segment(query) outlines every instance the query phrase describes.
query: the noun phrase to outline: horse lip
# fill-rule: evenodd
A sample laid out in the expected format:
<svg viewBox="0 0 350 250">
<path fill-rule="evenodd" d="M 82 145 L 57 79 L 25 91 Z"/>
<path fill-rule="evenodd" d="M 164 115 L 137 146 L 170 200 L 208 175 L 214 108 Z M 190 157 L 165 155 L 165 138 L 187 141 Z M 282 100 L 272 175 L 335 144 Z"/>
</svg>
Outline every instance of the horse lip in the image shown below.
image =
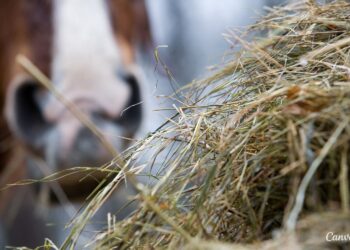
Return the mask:
<svg viewBox="0 0 350 250">
<path fill-rule="evenodd" d="M 68 175 L 56 181 L 60 188 L 64 193 L 66 197 L 71 202 L 75 202 L 84 201 L 91 193 L 102 189 L 108 182 L 114 178 L 116 174 L 112 174 L 109 172 L 104 172 L 99 170 L 98 168 L 94 169 L 91 169 L 70 175 Z M 49 192 L 49 201 L 51 205 L 59 204 L 65 201 L 61 201 L 62 198 L 58 192 L 50 187 Z M 36 194 L 40 196 L 40 192 L 44 186 L 49 184 L 39 183 L 35 190 Z"/>
</svg>

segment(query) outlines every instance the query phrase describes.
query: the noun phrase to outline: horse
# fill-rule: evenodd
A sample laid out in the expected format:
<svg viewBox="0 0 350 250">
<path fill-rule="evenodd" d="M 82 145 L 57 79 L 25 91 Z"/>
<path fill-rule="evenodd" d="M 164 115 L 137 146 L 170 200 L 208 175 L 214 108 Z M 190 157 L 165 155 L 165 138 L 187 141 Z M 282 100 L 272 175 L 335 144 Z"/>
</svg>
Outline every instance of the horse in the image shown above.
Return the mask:
<svg viewBox="0 0 350 250">
<path fill-rule="evenodd" d="M 1 0 L 0 8 L 0 107 L 4 114 L 0 119 L 0 188 L 5 184 L 25 179 L 39 179 L 45 175 L 77 166 L 100 166 L 113 158 L 114 154 L 110 149 L 121 152 L 132 144 L 133 139 L 148 132 L 157 119 L 149 111 L 153 105 L 149 82 L 156 82 L 159 88 L 164 88 L 163 79 L 159 85 L 158 75 L 154 78 L 154 64 L 141 62 L 140 58 L 151 51 L 155 44 L 169 44 L 170 49 L 160 51 L 180 81 L 186 83 L 202 73 L 204 66 L 214 63 L 212 58 L 222 54 L 228 47 L 220 36 L 224 28 L 233 25 L 241 26 L 255 21 L 248 18 L 253 12 L 252 4 L 262 9 L 264 0 L 223 1 L 221 5 L 215 0 L 203 1 L 111 0 Z M 11 245 L 33 247 L 43 244 L 44 238 L 48 238 L 61 243 L 67 233 L 60 231 L 76 212 L 66 205 L 75 200 L 78 207 L 97 185 L 94 177 L 77 176 L 49 184 L 49 192 L 45 184 L 18 186 L 0 192 L 0 247 Z M 124 204 L 129 191 L 121 187 L 111 199 L 113 206 L 102 209 L 101 215 L 116 211 L 116 204 Z M 58 203 L 44 211 L 39 205 L 47 200 Z M 49 86 L 41 81 L 35 69 L 47 78 Z M 213 9 L 221 13 L 220 21 L 211 14 Z M 149 81 L 143 74 L 146 68 L 151 76 Z M 98 132 L 90 130 L 89 122 L 94 124 Z M 207 25 L 199 25 L 205 16 Z M 33 65 L 32 70 L 28 70 L 28 62 Z"/>
<path fill-rule="evenodd" d="M 0 119 L 1 136 L 0 184 L 13 183 L 22 179 L 35 178 L 43 175 L 40 171 L 48 173 L 64 170 L 73 166 L 99 166 L 111 160 L 114 155 L 105 144 L 111 145 L 119 153 L 126 148 L 143 125 L 147 100 L 146 87 L 135 59 L 138 50 L 145 50 L 152 42 L 145 2 L 141 0 L 29 0 L 3 0 L 0 4 L 0 87 L 0 107 L 5 113 Z M 24 245 L 32 247 L 42 244 L 45 237 L 53 237 L 53 232 L 37 208 L 37 190 L 32 186 L 10 188 L 0 193 L 0 220 L 5 242 L 0 242 L 0 246 L 8 245 Z M 77 116 L 73 113 L 48 90 L 33 73 L 18 63 L 19 54 L 34 66 L 38 71 L 48 78 L 55 89 L 90 121 L 103 136 L 104 141 L 82 123 Z M 82 197 L 95 188 L 96 184 L 79 185 L 78 178 L 65 183 L 68 189 L 62 195 L 68 199 L 72 196 Z M 49 165 L 40 170 L 40 162 Z"/>
</svg>

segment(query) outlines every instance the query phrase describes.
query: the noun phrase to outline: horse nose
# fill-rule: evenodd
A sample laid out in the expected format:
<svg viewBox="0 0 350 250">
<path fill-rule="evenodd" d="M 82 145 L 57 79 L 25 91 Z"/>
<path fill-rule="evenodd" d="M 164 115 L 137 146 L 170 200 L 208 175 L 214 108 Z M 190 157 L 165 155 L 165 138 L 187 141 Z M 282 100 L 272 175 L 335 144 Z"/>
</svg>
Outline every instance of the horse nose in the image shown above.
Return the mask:
<svg viewBox="0 0 350 250">
<path fill-rule="evenodd" d="M 128 100 L 122 108 L 117 107 L 121 112 L 111 112 L 112 107 L 101 105 L 96 98 L 89 98 L 74 102 L 74 105 L 89 119 L 89 123 L 93 124 L 95 129 L 103 136 L 103 140 L 114 147 L 119 152 L 125 148 L 138 130 L 142 122 L 143 111 L 141 96 L 140 85 L 136 78 L 132 75 L 127 75 L 123 79 L 130 89 Z M 74 162 L 78 162 L 84 158 L 89 162 L 96 162 L 96 159 L 92 161 L 91 151 L 97 156 L 102 155 L 98 158 L 104 158 L 105 150 L 99 150 L 107 145 L 96 136 L 96 131 L 88 131 L 92 127 L 87 128 L 84 123 L 67 110 L 64 113 L 56 122 L 59 129 L 61 149 L 64 154 L 74 152 L 73 154 L 76 155 Z"/>
<path fill-rule="evenodd" d="M 9 91 L 6 106 L 6 112 L 10 127 L 14 133 L 36 152 L 44 156 L 49 148 L 50 154 L 56 159 L 60 158 L 65 162 L 64 166 L 72 166 L 71 161 L 63 159 L 72 152 L 76 152 L 74 163 L 79 164 L 79 161 L 84 162 L 96 162 L 99 155 L 104 156 L 104 151 L 99 150 L 104 147 L 92 132 L 86 133 L 87 127 L 60 102 L 39 87 L 40 85 L 31 79 L 25 78 L 19 78 Z M 143 110 L 140 84 L 136 76 L 130 74 L 125 76 L 120 77 L 109 85 L 104 85 L 94 84 L 94 89 L 78 88 L 62 93 L 74 105 L 77 110 L 81 111 L 104 137 L 111 144 L 119 151 L 124 149 L 128 145 L 123 138 L 133 138 L 140 127 L 143 119 Z M 96 157 L 90 157 L 96 152 Z"/>
</svg>

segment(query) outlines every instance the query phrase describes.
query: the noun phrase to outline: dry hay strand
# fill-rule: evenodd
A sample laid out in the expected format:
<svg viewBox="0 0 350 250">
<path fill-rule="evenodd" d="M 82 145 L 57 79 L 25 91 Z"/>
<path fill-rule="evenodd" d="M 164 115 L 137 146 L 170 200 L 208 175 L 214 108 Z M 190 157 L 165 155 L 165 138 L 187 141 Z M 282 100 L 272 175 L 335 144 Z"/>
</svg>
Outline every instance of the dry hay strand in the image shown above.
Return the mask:
<svg viewBox="0 0 350 250">
<path fill-rule="evenodd" d="M 139 207 L 130 218 L 116 223 L 111 215 L 107 230 L 97 235 L 93 242 L 97 249 L 180 248 L 223 249 L 235 246 L 249 249 L 264 246 L 266 250 L 284 247 L 305 249 L 346 247 L 348 243 L 330 243 L 325 240 L 327 228 L 339 232 L 349 228 L 349 169 L 348 165 L 350 130 L 350 4 L 342 1 L 319 5 L 312 0 L 274 9 L 268 16 L 250 28 L 247 37 L 262 35 L 250 42 L 244 41 L 241 34 L 230 33 L 232 39 L 244 48 L 208 79 L 194 83 L 176 94 L 184 96 L 183 106 L 176 109 L 176 115 L 168 120 L 162 127 L 134 146 L 124 156 L 132 171 L 137 173 L 145 165 L 140 159 L 147 158 L 147 168 L 157 169 L 157 175 L 148 177 L 157 179 L 156 185 L 148 187 L 132 180 L 139 193 L 136 198 L 140 202 Z M 75 221 L 71 238 L 67 239 L 65 246 L 75 245 L 72 239 L 78 235 L 81 221 L 88 221 L 89 213 L 83 213 L 83 217 Z M 98 206 L 106 193 L 113 189 L 113 181 L 92 200 L 92 206 Z M 273 235 L 282 235 L 272 241 Z M 280 229 L 282 233 L 273 233 Z"/>
</svg>

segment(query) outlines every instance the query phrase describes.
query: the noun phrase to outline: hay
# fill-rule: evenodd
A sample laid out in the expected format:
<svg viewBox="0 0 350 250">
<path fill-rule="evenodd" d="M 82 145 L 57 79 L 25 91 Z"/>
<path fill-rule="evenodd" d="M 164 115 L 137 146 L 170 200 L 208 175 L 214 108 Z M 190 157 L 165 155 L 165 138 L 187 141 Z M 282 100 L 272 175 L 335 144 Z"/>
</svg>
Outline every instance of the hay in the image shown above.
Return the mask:
<svg viewBox="0 0 350 250">
<path fill-rule="evenodd" d="M 348 243 L 326 242 L 326 231 L 350 233 L 348 164 L 350 131 L 350 4 L 340 1 L 318 6 L 313 0 L 275 9 L 259 23 L 251 27 L 247 35 L 268 34 L 267 38 L 257 38 L 252 42 L 243 41 L 242 34 L 231 33 L 232 38 L 244 48 L 211 77 L 203 81 L 195 82 L 176 94 L 184 96 L 183 106 L 176 109 L 176 115 L 170 119 L 158 130 L 126 152 L 124 161 L 130 165 L 129 175 L 132 183 L 140 191 L 136 198 L 140 204 L 138 210 L 127 220 L 116 222 L 111 219 L 105 232 L 99 233 L 93 241 L 96 249 L 110 249 L 169 248 L 228 249 L 234 246 L 238 249 L 278 249 L 282 247 L 292 249 L 301 248 L 305 249 L 346 247 Z M 97 209 L 115 187 L 116 179 L 96 195 L 82 216 L 73 221 L 73 230 L 64 247 L 71 246 L 93 213 L 89 209 Z M 136 159 L 148 158 L 148 167 L 159 169 L 155 187 L 147 187 L 135 181 L 131 173 L 138 173 L 141 162 Z"/>
</svg>

